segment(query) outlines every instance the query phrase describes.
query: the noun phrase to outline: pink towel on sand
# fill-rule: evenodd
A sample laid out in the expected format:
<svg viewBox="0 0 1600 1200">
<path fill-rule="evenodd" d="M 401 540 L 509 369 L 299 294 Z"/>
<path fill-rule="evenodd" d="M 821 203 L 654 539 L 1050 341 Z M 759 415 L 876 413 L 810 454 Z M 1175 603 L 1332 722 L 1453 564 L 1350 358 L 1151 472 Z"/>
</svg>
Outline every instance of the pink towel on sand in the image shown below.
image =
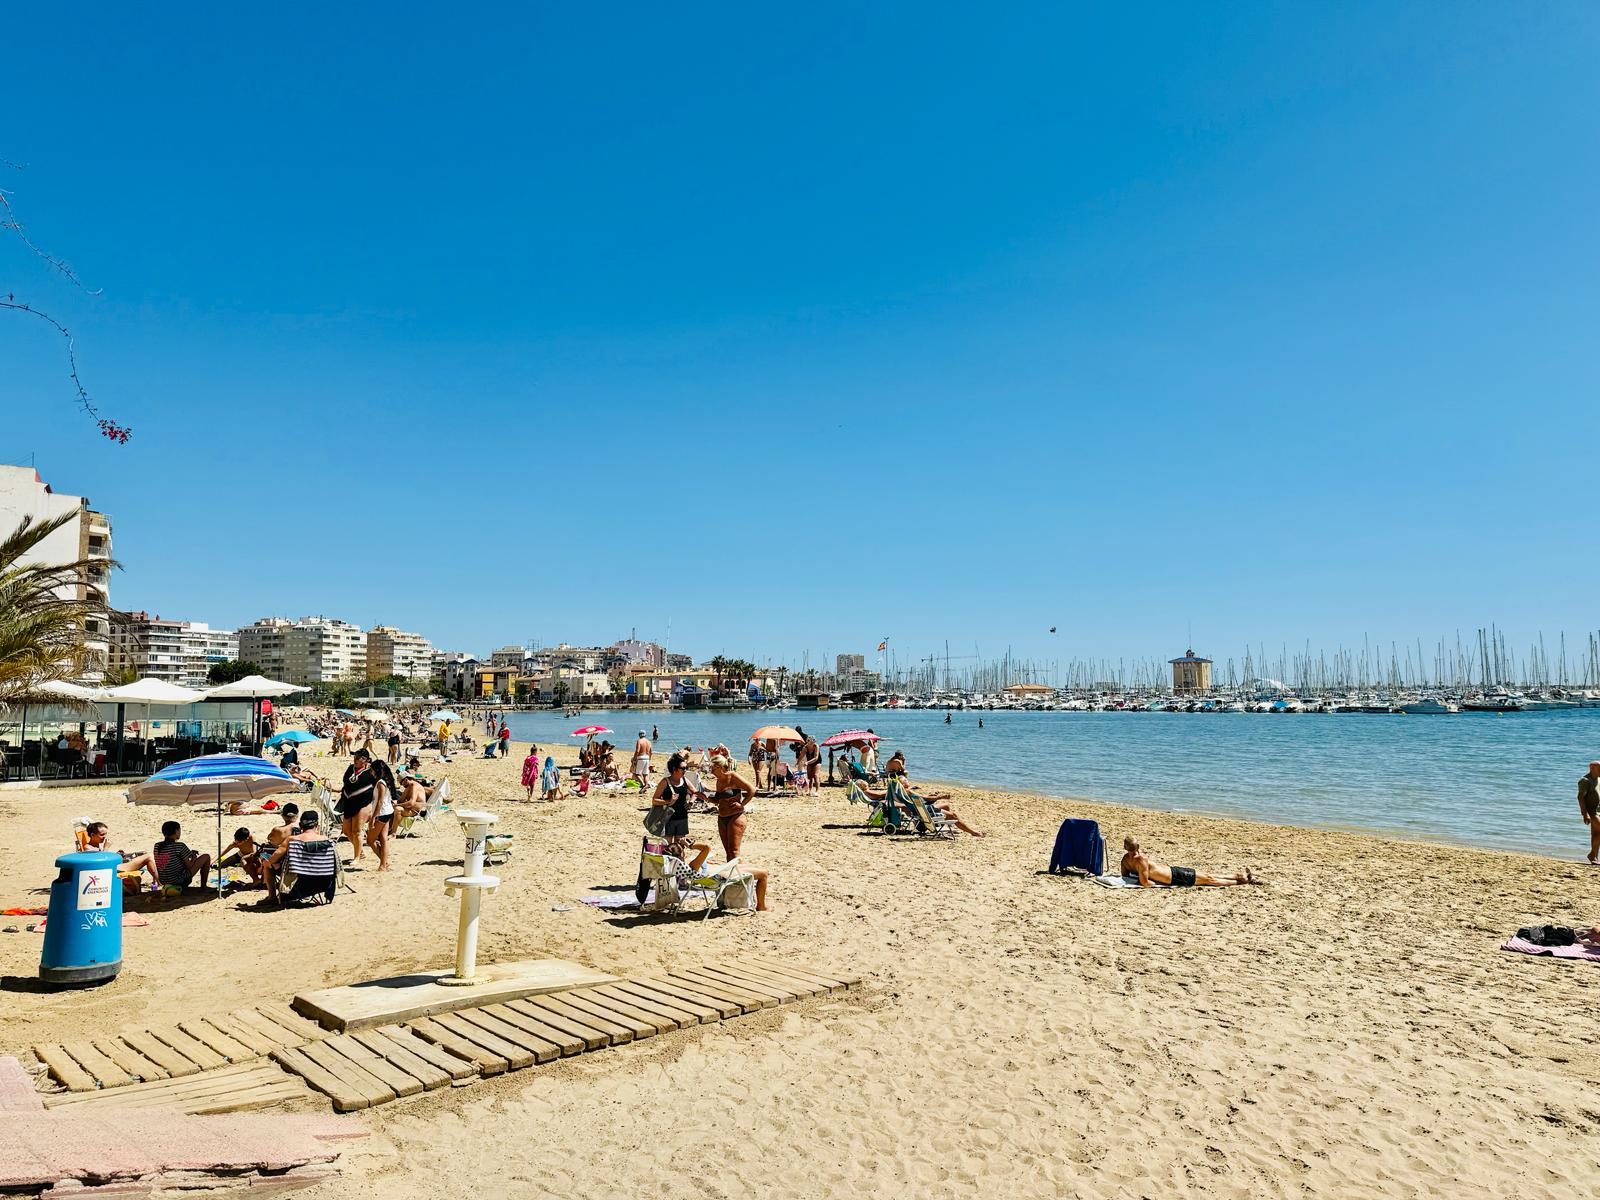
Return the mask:
<svg viewBox="0 0 1600 1200">
<path fill-rule="evenodd" d="M 1544 956 L 1567 959 L 1579 959 L 1596 962 L 1600 962 L 1600 947 L 1584 943 L 1577 943 L 1573 945 L 1556 947 L 1541 946 L 1518 937 L 1512 937 L 1501 946 L 1503 950 L 1538 956 Z"/>
<path fill-rule="evenodd" d="M 147 926 L 151 923 L 144 917 L 136 913 L 124 912 L 122 918 L 122 928 L 134 928 Z M 44 932 L 47 924 L 47 919 L 38 922 L 33 928 L 35 932 Z"/>
</svg>

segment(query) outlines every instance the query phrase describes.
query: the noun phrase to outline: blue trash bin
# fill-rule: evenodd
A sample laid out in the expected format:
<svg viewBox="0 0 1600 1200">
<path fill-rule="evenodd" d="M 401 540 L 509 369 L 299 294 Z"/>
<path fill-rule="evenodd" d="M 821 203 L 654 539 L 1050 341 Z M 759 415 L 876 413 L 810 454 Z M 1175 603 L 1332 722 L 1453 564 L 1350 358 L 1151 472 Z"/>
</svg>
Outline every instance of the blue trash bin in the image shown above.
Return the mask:
<svg viewBox="0 0 1600 1200">
<path fill-rule="evenodd" d="M 60 874 L 52 884 L 40 966 L 40 979 L 50 983 L 72 985 L 102 982 L 117 976 L 121 966 L 122 920 L 122 883 L 117 872 L 122 862 L 118 854 L 100 851 L 67 853 L 55 859 Z"/>
</svg>

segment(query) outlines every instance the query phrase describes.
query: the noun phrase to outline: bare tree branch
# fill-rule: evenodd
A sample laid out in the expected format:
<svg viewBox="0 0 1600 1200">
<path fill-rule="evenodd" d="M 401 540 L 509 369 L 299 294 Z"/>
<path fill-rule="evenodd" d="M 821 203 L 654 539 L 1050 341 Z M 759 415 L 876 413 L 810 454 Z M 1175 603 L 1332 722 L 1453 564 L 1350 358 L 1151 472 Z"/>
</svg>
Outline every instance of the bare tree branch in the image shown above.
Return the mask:
<svg viewBox="0 0 1600 1200">
<path fill-rule="evenodd" d="M 8 231 L 14 234 L 28 250 L 66 278 L 75 286 L 93 295 L 100 295 L 102 289 L 87 289 L 70 264 L 46 251 L 33 241 L 16 215 L 9 193 L 0 188 L 0 231 Z"/>
</svg>

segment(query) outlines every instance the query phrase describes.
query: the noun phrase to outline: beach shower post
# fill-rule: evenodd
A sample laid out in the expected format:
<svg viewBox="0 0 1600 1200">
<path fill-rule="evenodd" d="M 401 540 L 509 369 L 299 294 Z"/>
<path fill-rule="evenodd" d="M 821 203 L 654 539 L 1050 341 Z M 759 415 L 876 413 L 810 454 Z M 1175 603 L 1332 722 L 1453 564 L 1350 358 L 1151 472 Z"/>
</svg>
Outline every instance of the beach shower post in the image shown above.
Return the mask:
<svg viewBox="0 0 1600 1200">
<path fill-rule="evenodd" d="M 441 977 L 439 983 L 455 986 L 469 986 L 480 981 L 476 976 L 476 959 L 481 899 L 485 893 L 494 894 L 500 881 L 496 876 L 484 874 L 483 869 L 489 829 L 499 820 L 496 815 L 478 811 L 455 810 L 455 814 L 461 823 L 466 836 L 463 874 L 448 878 L 445 883 L 447 892 L 459 895 L 460 906 L 454 975 Z"/>
</svg>

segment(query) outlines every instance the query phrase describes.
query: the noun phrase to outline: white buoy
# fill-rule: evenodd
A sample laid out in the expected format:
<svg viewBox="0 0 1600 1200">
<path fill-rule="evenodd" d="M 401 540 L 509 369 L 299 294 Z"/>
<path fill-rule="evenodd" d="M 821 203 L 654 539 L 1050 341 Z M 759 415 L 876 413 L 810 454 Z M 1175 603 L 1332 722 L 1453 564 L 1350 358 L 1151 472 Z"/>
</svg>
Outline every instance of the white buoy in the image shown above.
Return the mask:
<svg viewBox="0 0 1600 1200">
<path fill-rule="evenodd" d="M 482 873 L 489 828 L 499 820 L 493 813 L 459 810 L 454 811 L 466 836 L 463 874 L 446 879 L 446 891 L 459 896 L 460 908 L 454 975 L 441 977 L 439 983 L 454 986 L 469 986 L 480 981 L 476 976 L 476 958 L 481 900 L 484 894 L 494 894 L 500 881 L 498 877 Z"/>
</svg>

